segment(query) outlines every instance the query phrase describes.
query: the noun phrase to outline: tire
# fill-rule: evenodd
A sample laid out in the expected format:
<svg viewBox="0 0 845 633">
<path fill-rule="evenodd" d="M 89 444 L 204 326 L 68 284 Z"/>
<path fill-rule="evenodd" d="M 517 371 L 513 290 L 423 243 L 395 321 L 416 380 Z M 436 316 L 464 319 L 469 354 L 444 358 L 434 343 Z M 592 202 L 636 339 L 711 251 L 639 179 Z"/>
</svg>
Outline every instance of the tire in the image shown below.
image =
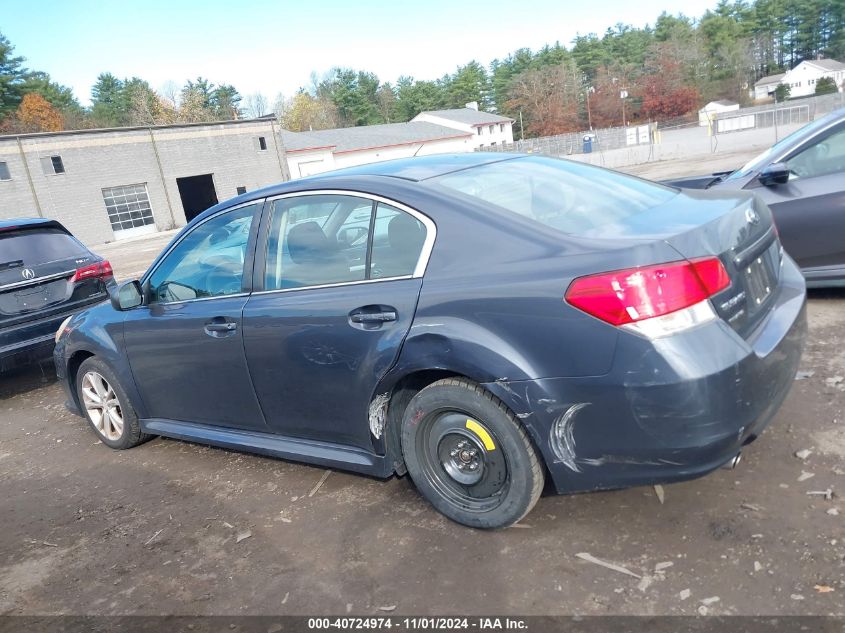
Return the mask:
<svg viewBox="0 0 845 633">
<path fill-rule="evenodd" d="M 90 357 L 81 363 L 76 376 L 76 391 L 84 416 L 100 441 L 111 448 L 120 450 L 132 448 L 152 437 L 141 432 L 139 421 L 131 402 L 124 389 L 109 366 L 97 357 Z M 112 404 L 108 408 L 109 414 L 97 416 L 97 411 L 102 411 L 103 407 L 98 405 L 98 399 L 101 403 L 105 398 L 107 404 Z M 117 425 L 118 417 L 122 424 Z"/>
<path fill-rule="evenodd" d="M 525 430 L 502 402 L 473 382 L 463 379 L 443 379 L 423 389 L 413 397 L 403 415 L 401 434 L 402 451 L 409 474 L 420 492 L 436 509 L 454 521 L 470 527 L 492 529 L 508 527 L 523 518 L 535 505 L 542 491 L 545 477 L 541 462 Z"/>
</svg>

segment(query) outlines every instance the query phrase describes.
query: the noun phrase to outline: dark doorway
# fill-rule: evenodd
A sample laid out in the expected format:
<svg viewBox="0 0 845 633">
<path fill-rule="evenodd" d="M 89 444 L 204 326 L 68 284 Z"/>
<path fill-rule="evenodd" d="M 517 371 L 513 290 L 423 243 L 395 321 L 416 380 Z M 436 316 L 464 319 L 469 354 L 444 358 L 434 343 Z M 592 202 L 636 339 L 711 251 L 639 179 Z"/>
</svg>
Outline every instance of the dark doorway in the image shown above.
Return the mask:
<svg viewBox="0 0 845 633">
<path fill-rule="evenodd" d="M 218 200 L 214 186 L 212 174 L 206 174 L 189 177 L 177 178 L 176 180 L 187 222 L 190 221 L 199 214 L 205 210 L 217 204 Z"/>
</svg>

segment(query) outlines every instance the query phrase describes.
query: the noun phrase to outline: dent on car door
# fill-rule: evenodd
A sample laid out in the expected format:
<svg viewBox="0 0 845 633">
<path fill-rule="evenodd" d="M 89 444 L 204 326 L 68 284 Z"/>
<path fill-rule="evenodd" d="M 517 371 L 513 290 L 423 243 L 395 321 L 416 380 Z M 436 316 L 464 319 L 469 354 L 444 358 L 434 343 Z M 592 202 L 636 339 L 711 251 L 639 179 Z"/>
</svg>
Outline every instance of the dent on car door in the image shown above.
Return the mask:
<svg viewBox="0 0 845 633">
<path fill-rule="evenodd" d="M 368 427 L 367 411 L 377 383 L 392 366 L 412 322 L 422 282 L 420 264 L 434 239 L 434 225 L 424 217 L 368 197 L 349 195 L 325 194 L 287 197 L 273 201 L 265 237 L 256 257 L 256 280 L 264 289 L 253 293 L 244 311 L 244 346 L 254 384 L 270 429 L 282 435 L 333 442 L 372 451 L 380 433 Z M 327 217 L 318 209 L 332 207 Z"/>
<path fill-rule="evenodd" d="M 125 347 L 148 417 L 260 430 L 266 428 L 250 379 L 243 351 L 241 321 L 251 282 L 250 275 L 244 273 L 251 270 L 260 203 L 251 203 L 213 216 L 192 229 L 165 255 L 145 281 L 147 304 L 127 312 L 124 327 Z"/>
<path fill-rule="evenodd" d="M 759 186 L 755 190 L 772 209 L 785 250 L 805 269 L 836 266 L 845 268 L 845 242 L 842 238 L 845 233 L 845 125 L 840 125 L 800 148 L 784 161 L 790 172 L 790 177 L 787 183 L 767 187 Z"/>
</svg>

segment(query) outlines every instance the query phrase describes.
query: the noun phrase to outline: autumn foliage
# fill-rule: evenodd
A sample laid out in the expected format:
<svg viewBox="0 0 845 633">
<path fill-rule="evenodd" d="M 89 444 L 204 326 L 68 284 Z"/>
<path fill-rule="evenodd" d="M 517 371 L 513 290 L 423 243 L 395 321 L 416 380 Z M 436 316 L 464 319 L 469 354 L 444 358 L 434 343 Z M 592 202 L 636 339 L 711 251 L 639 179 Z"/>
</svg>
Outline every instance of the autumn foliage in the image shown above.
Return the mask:
<svg viewBox="0 0 845 633">
<path fill-rule="evenodd" d="M 13 117 L 10 127 L 17 132 L 47 132 L 64 130 L 64 118 L 60 112 L 38 93 L 29 93 L 24 95 Z"/>
<path fill-rule="evenodd" d="M 643 76 L 639 82 L 638 91 L 642 99 L 640 113 L 640 117 L 656 120 L 678 117 L 688 113 L 697 108 L 701 100 L 698 90 L 694 87 L 684 83 L 683 68 L 681 64 L 668 49 L 658 49 L 658 53 L 648 64 L 649 73 Z"/>
</svg>

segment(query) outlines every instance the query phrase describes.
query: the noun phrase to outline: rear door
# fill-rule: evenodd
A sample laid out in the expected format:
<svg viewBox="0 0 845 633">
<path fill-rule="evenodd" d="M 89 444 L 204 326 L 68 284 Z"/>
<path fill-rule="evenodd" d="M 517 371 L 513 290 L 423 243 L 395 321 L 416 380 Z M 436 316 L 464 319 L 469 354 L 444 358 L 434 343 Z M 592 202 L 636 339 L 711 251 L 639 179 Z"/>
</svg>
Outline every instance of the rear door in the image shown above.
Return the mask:
<svg viewBox="0 0 845 633">
<path fill-rule="evenodd" d="M 293 437 L 329 441 L 372 450 L 373 446 L 366 413 L 377 384 L 395 361 L 413 318 L 422 283 L 422 275 L 434 238 L 434 225 L 429 219 L 412 210 L 369 195 L 316 193 L 288 195 L 273 201 L 256 262 L 256 287 L 244 310 L 244 345 L 250 372 L 268 424 L 274 432 Z"/>
<path fill-rule="evenodd" d="M 784 184 L 766 187 L 758 185 L 752 188 L 771 208 L 785 249 L 803 269 L 833 266 L 845 267 L 845 168 L 845 124 L 841 124 L 828 132 L 813 139 L 809 146 L 804 146 L 784 161 L 791 172 L 790 180 Z"/>
<path fill-rule="evenodd" d="M 81 305 L 100 296 L 105 297 L 105 286 L 99 278 L 93 278 L 88 282 L 76 284 L 70 282 L 77 270 L 98 261 L 83 245 L 61 228 L 56 226 L 28 226 L 0 230 L 0 327 L 12 326 L 66 311 L 77 304 Z"/>
</svg>

